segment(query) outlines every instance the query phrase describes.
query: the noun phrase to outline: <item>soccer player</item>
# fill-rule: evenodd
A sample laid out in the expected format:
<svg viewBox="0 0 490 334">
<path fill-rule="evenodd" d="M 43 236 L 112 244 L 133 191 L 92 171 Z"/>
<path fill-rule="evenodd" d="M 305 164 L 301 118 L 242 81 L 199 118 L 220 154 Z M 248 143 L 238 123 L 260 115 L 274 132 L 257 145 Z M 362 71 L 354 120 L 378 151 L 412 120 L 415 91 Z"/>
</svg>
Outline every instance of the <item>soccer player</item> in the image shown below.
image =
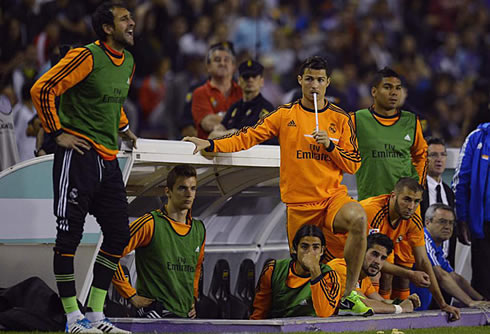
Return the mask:
<svg viewBox="0 0 490 334">
<path fill-rule="evenodd" d="M 128 245 L 123 252 L 123 257 L 135 249 L 135 254 L 137 274 L 137 290 L 131 286 L 120 266 L 113 278 L 113 284 L 121 295 L 129 300 L 134 307 L 140 308 L 139 312 L 142 317 L 155 318 L 184 317 L 195 318 L 196 314 L 194 302 L 198 295 L 198 286 L 202 263 L 204 257 L 205 227 L 202 221 L 191 218 L 191 209 L 195 198 L 197 185 L 196 170 L 190 165 L 177 165 L 168 173 L 165 191 L 169 202 L 162 208 L 147 213 L 130 224 L 131 237 Z"/>
<path fill-rule="evenodd" d="M 393 242 L 385 235 L 381 233 L 372 233 L 367 238 L 367 248 L 357 287 L 358 292 L 363 298 L 364 303 L 372 308 L 374 313 L 393 313 L 397 314 L 402 313 L 411 313 L 416 308 L 420 306 L 420 300 L 417 294 L 412 294 L 398 305 L 393 303 L 395 301 L 384 299 L 376 290 L 371 281 L 371 277 L 378 275 L 383 267 L 387 258 L 393 250 Z M 337 258 L 327 263 L 340 277 L 341 287 L 345 281 L 346 269 L 345 259 Z M 347 310 L 340 310 L 339 315 L 349 315 L 354 314 Z"/>
<path fill-rule="evenodd" d="M 279 138 L 281 155 L 280 178 L 281 199 L 287 206 L 287 228 L 290 250 L 292 250 L 292 241 L 298 228 L 306 222 L 314 224 L 322 228 L 324 234 L 347 234 L 345 246 L 340 250 L 347 263 L 347 276 L 345 292 L 341 302 L 341 308 L 355 308 L 362 314 L 369 311 L 357 297 L 355 287 L 360 271 L 366 243 L 366 218 L 365 213 L 360 204 L 348 196 L 346 186 L 340 184 L 344 172 L 354 174 L 360 166 L 360 157 L 357 147 L 357 141 L 349 115 L 340 108 L 325 100 L 325 92 L 330 83 L 327 62 L 321 57 L 315 56 L 307 59 L 302 64 L 297 78 L 302 90 L 302 98 L 291 103 L 281 106 L 251 127 L 245 127 L 236 133 L 217 140 L 205 140 L 193 137 L 186 137 L 182 140 L 193 142 L 196 146 L 194 153 L 203 150 L 210 152 L 234 152 L 250 148 L 275 136 Z M 314 95 L 317 95 L 319 129 L 317 132 L 314 105 Z"/>
<path fill-rule="evenodd" d="M 136 137 L 131 131 L 122 106 L 127 96 L 134 71 L 133 57 L 125 48 L 134 44 L 133 32 L 135 24 L 130 13 L 121 3 L 102 3 L 92 17 L 92 23 L 99 40 L 86 46 L 70 50 L 63 59 L 40 78 L 31 89 L 31 95 L 44 129 L 54 137 L 57 144 L 53 167 L 54 213 L 57 218 L 57 233 L 54 251 L 54 271 L 58 289 L 67 319 L 66 331 L 75 333 L 126 332 L 113 326 L 103 314 L 103 307 L 108 288 L 124 248 L 129 240 L 126 191 L 116 155 L 118 151 L 118 134 L 136 144 Z M 87 304 L 87 312 L 85 318 L 77 306 L 74 271 L 74 256 L 82 235 L 85 217 L 89 211 L 96 217 L 104 235 L 104 239 L 94 264 L 92 285 Z M 55 99 L 60 95 L 59 110 L 55 106 Z"/>
<path fill-rule="evenodd" d="M 340 300 L 340 289 L 339 278 L 336 272 L 321 262 L 324 255 L 325 239 L 320 228 L 314 225 L 305 224 L 297 232 L 293 240 L 292 259 L 272 260 L 266 263 L 258 282 L 253 306 L 254 310 L 250 318 L 255 319 L 280 318 L 284 317 L 307 316 L 328 317 L 333 314 Z"/>
<path fill-rule="evenodd" d="M 408 268 L 403 268 L 399 266 L 386 264 L 382 271 L 394 275 L 410 279 L 419 285 L 424 285 L 426 288 L 428 284 L 423 282 L 428 278 L 430 281 L 430 285 L 429 289 L 441 309 L 449 314 L 452 320 L 457 320 L 461 317 L 458 309 L 449 305 L 445 302 L 440 290 L 431 264 L 427 256 L 424 239 L 423 223 L 416 211 L 422 199 L 423 188 L 415 179 L 408 177 L 403 177 L 396 183 L 393 191 L 389 194 L 373 197 L 359 202 L 365 210 L 367 215 L 369 226 L 369 233 L 382 233 L 388 236 L 394 243 L 394 256 L 390 256 L 389 263 L 396 263 L 400 248 L 401 241 L 406 240 L 411 247 L 415 260 L 416 268 L 426 273 L 426 277 L 417 278 L 418 273 Z M 399 299 L 406 299 L 410 293 L 408 283 L 404 290 L 408 294 Z"/>
</svg>

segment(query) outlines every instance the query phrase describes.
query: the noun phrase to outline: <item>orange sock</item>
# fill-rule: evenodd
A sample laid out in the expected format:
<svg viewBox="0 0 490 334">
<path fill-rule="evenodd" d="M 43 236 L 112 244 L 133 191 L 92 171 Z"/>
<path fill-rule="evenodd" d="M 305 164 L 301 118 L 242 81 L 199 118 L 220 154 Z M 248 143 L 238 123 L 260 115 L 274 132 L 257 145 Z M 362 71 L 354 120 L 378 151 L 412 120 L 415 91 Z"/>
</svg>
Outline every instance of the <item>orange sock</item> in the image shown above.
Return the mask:
<svg viewBox="0 0 490 334">
<path fill-rule="evenodd" d="M 408 298 L 410 294 L 410 290 L 408 289 L 393 289 L 391 295 L 391 299 L 395 300 L 394 299 L 398 298 L 402 300 L 404 300 Z"/>
<path fill-rule="evenodd" d="M 380 288 L 379 293 L 384 299 L 390 299 L 390 297 L 392 293 L 391 289 L 386 291 L 381 289 Z"/>
</svg>

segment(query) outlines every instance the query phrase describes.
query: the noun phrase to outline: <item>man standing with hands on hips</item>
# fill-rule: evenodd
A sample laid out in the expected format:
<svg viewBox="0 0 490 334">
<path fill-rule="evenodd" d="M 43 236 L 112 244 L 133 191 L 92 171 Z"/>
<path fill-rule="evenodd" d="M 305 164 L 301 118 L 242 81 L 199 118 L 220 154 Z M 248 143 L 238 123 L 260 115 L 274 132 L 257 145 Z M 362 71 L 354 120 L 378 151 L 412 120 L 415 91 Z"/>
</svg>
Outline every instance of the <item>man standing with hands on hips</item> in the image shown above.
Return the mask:
<svg viewBox="0 0 490 334">
<path fill-rule="evenodd" d="M 125 48 L 134 44 L 133 32 L 135 24 L 130 13 L 121 3 L 106 3 L 100 4 L 92 18 L 93 27 L 99 39 L 95 42 L 69 51 L 63 59 L 40 78 L 31 89 L 32 98 L 45 131 L 55 137 L 57 147 L 54 158 L 53 171 L 54 213 L 57 218 L 57 233 L 54 251 L 54 271 L 58 289 L 67 318 L 66 331 L 76 333 L 127 332 L 116 327 L 103 315 L 103 307 L 108 288 L 124 248 L 129 239 L 126 191 L 116 155 L 118 151 L 118 134 L 136 147 L 136 137 L 131 131 L 122 106 L 127 96 L 134 71 L 133 57 Z M 104 238 L 93 268 L 93 280 L 88 299 L 86 316 L 82 314 L 77 305 L 74 270 L 74 256 L 82 235 L 87 212 L 93 214 L 101 228 Z M 59 95 L 60 101 L 58 111 L 55 105 L 55 99 Z"/>
</svg>

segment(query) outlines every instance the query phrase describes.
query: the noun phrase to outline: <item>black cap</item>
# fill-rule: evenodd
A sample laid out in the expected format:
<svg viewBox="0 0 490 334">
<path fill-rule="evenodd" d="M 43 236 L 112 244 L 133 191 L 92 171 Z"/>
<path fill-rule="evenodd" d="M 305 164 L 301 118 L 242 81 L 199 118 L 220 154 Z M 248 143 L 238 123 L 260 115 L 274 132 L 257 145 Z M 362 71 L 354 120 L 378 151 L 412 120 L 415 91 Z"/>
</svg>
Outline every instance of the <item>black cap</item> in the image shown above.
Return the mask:
<svg viewBox="0 0 490 334">
<path fill-rule="evenodd" d="M 240 77 L 241 76 L 253 76 L 262 75 L 263 73 L 264 68 L 259 62 L 250 59 L 241 63 L 238 68 Z"/>
</svg>

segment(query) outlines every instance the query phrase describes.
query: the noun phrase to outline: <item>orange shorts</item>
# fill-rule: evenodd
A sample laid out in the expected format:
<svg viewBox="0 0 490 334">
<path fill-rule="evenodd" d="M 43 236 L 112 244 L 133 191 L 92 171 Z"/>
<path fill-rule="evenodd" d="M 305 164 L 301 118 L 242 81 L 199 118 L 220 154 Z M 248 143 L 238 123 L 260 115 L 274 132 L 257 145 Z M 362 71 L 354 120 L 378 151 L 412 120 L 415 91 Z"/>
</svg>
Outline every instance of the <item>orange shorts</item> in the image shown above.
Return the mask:
<svg viewBox="0 0 490 334">
<path fill-rule="evenodd" d="M 343 257 L 343 250 L 345 242 L 344 234 L 335 234 L 333 223 L 337 213 L 346 203 L 355 202 L 345 191 L 339 191 L 329 198 L 319 202 L 314 202 L 302 204 L 287 204 L 287 230 L 290 250 L 292 247 L 292 243 L 295 235 L 301 226 L 307 223 L 319 226 L 322 230 L 326 238 L 328 251 L 326 253 L 331 250 L 336 253 L 341 253 L 341 255 L 335 257 Z M 336 242 L 329 243 L 330 238 Z"/>
</svg>

